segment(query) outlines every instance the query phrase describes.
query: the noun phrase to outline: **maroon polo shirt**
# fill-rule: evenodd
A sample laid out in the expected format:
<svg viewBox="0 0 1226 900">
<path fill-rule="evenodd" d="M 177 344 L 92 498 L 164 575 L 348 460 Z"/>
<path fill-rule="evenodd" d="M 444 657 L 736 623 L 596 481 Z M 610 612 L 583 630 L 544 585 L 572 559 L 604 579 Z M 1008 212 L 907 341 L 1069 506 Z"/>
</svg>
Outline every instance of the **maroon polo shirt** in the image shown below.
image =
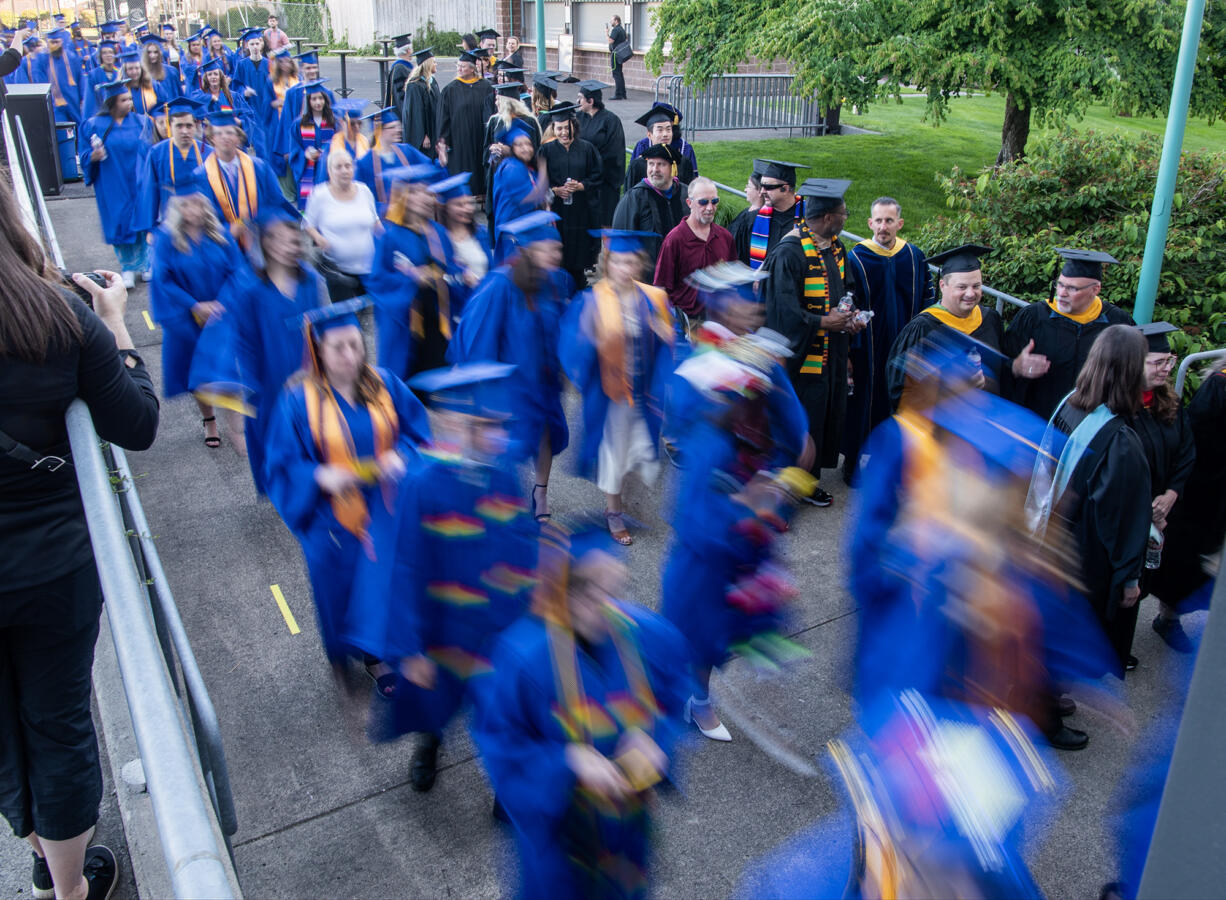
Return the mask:
<svg viewBox="0 0 1226 900">
<path fill-rule="evenodd" d="M 695 271 L 723 261 L 731 261 L 737 258 L 734 240 L 730 230 L 713 223 L 707 240 L 700 239 L 689 225 L 687 217 L 669 232 L 662 243 L 654 278 L 654 284 L 666 290 L 672 304 L 689 315 L 702 312 L 703 308 L 695 289 L 686 283 L 685 278 Z"/>
</svg>

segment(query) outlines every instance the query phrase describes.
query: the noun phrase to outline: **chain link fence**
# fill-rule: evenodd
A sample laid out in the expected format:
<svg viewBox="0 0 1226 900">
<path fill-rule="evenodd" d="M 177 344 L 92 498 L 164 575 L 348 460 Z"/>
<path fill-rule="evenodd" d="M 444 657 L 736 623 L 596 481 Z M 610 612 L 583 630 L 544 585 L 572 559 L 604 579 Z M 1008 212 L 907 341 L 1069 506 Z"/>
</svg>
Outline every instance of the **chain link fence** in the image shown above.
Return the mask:
<svg viewBox="0 0 1226 900">
<path fill-rule="evenodd" d="M 204 17 L 205 22 L 215 28 L 228 39 L 232 39 L 249 27 L 266 27 L 268 15 L 277 15 L 280 28 L 289 36 L 302 39 L 307 42 L 332 44 L 332 36 L 324 5 L 320 3 L 279 2 L 273 4 L 227 3 L 221 11 L 211 12 Z"/>
</svg>

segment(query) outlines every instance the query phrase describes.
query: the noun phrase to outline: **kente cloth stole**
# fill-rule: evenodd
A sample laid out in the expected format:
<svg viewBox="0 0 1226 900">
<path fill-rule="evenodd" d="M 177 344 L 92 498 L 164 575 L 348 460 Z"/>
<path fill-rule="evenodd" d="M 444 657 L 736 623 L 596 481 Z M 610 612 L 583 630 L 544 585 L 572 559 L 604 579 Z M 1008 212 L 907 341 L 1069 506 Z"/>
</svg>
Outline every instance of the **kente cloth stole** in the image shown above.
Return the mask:
<svg viewBox="0 0 1226 900">
<path fill-rule="evenodd" d="M 603 279 L 591 287 L 596 306 L 597 348 L 603 392 L 613 402 L 634 406 L 633 374 L 628 369 L 621 301 L 616 292 Z M 642 323 L 645 331 L 649 327 L 663 341 L 671 345 L 675 334 L 666 292 L 659 288 L 635 282 L 636 286 L 648 300 L 650 321 Z M 644 364 L 644 377 L 648 376 Z"/>
<path fill-rule="evenodd" d="M 232 196 L 221 169 L 219 158 L 216 154 L 209 156 L 204 163 L 209 185 L 220 206 L 226 222 L 232 226 L 252 221 L 258 211 L 258 191 L 254 163 L 246 153 L 239 151 L 237 155 L 240 170 L 236 197 Z M 237 235 L 238 231 L 232 227 L 232 231 Z"/>
<path fill-rule="evenodd" d="M 368 483 L 373 481 L 372 464 L 393 447 L 398 431 L 398 418 L 390 395 L 381 378 L 375 373 L 377 388 L 375 399 L 365 408 L 371 417 L 376 460 L 359 460 L 346 421 L 332 389 L 317 378 L 307 378 L 303 383 L 309 429 L 324 464 L 346 469 Z M 360 540 L 369 554 L 373 551 L 368 531 L 370 517 L 362 491 L 355 485 L 329 498 L 333 512 L 341 526 Z"/>
<path fill-rule="evenodd" d="M 769 205 L 765 205 L 759 209 L 754 219 L 750 241 L 750 265 L 753 270 L 759 269 L 764 263 L 768 249 L 771 222 L 773 214 L 773 208 Z"/>
<path fill-rule="evenodd" d="M 831 310 L 831 301 L 828 276 L 822 256 L 813 239 L 807 223 L 801 221 L 800 226 L 800 239 L 808 265 L 804 286 L 804 299 L 808 313 L 820 316 L 828 315 Z M 800 374 L 820 375 L 824 370 L 829 351 L 829 336 L 826 330 L 818 328 L 800 368 Z M 837 240 L 830 246 L 836 262 L 840 279 L 844 278 L 846 257 L 843 248 Z"/>
<path fill-rule="evenodd" d="M 428 222 L 419 234 L 426 240 L 430 254 L 430 261 L 424 264 L 432 277 L 437 309 L 439 331 L 445 340 L 450 341 L 452 334 L 450 318 L 449 293 L 444 265 L 445 256 L 442 244 L 436 231 Z M 410 314 L 410 325 L 412 333 L 420 340 L 425 337 L 424 320 L 418 301 L 423 295 L 419 289 L 414 299 Z M 406 230 L 415 231 L 406 225 Z"/>
<path fill-rule="evenodd" d="M 950 328 L 966 335 L 970 335 L 979 328 L 983 320 L 982 309 L 977 305 L 968 316 L 960 318 L 939 304 L 925 308 L 922 312 L 931 316 Z"/>
</svg>

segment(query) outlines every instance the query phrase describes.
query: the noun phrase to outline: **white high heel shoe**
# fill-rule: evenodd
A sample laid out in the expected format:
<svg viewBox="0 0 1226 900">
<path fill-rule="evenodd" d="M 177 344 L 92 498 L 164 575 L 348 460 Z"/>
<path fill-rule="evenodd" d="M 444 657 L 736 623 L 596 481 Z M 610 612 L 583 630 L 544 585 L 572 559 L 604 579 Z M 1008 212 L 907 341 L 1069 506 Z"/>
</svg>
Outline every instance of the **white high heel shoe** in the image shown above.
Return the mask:
<svg viewBox="0 0 1226 900">
<path fill-rule="evenodd" d="M 692 697 L 686 700 L 684 711 L 684 716 L 686 720 L 693 723 L 704 737 L 713 740 L 723 742 L 730 742 L 732 737 L 726 726 L 720 723 L 713 729 L 704 729 L 693 715 L 692 707 L 696 705 Z M 706 704 L 701 705 L 710 706 L 709 699 Z"/>
</svg>

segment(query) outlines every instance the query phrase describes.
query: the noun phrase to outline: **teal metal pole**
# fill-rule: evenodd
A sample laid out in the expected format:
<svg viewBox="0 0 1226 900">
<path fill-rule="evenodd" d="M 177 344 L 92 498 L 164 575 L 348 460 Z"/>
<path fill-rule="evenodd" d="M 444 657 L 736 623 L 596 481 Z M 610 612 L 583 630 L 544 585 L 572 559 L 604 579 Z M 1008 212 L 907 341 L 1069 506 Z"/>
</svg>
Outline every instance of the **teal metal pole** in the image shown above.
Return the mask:
<svg viewBox="0 0 1226 900">
<path fill-rule="evenodd" d="M 1206 0 L 1188 0 L 1163 145 L 1133 317 L 1138 324 L 1151 323 L 1168 232 L 1173 195 L 1177 176 Z"/>
<path fill-rule="evenodd" d="M 545 39 L 545 13 L 544 8 L 545 0 L 535 0 L 535 11 L 537 46 L 537 71 L 547 71 Z M 1199 0 L 1202 10 L 1203 8 L 1203 0 Z"/>
</svg>

